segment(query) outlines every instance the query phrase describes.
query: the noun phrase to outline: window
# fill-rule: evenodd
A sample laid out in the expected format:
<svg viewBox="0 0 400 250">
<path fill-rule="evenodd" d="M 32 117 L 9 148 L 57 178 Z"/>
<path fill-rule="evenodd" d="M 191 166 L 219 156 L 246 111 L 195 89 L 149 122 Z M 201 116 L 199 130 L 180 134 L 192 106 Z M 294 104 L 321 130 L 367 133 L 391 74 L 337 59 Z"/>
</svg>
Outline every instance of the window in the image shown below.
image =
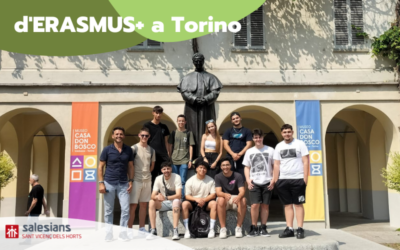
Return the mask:
<svg viewBox="0 0 400 250">
<path fill-rule="evenodd" d="M 163 49 L 162 44 L 161 42 L 156 41 L 148 39 L 143 42 L 135 46 L 128 48 L 128 51 L 143 50 L 149 50 L 149 51 L 153 50 L 157 50 Z"/>
<path fill-rule="evenodd" d="M 363 16 L 363 0 L 334 0 L 334 13 L 335 35 L 335 46 L 360 46 L 365 44 L 364 36 L 360 35 L 357 35 L 357 33 L 364 33 Z"/>
<path fill-rule="evenodd" d="M 264 21 L 263 12 L 263 4 L 259 8 L 249 15 L 238 21 L 241 25 L 241 30 L 234 34 L 234 47 L 241 48 L 264 48 L 264 32 L 263 19 Z"/>
</svg>

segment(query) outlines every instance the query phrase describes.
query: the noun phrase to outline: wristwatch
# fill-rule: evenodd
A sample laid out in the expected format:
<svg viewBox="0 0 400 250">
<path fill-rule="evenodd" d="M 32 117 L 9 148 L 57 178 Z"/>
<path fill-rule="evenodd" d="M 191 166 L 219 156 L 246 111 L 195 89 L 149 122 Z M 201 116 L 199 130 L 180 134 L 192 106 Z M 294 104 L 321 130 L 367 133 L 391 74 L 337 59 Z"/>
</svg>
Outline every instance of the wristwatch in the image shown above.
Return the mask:
<svg viewBox="0 0 400 250">
<path fill-rule="evenodd" d="M 128 179 L 130 180 L 128 181 L 133 183 L 134 180 L 132 179 Z"/>
<path fill-rule="evenodd" d="M 104 184 L 104 181 L 100 181 L 98 182 L 99 184 L 102 183 Z"/>
</svg>

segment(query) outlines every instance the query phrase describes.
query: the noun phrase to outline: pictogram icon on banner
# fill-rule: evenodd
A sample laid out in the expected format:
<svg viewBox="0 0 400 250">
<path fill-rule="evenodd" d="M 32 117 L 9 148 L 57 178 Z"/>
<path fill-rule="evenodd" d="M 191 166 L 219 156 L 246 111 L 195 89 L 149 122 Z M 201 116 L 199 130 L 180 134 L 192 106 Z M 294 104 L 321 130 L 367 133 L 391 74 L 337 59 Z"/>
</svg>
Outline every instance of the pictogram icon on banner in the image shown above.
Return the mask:
<svg viewBox="0 0 400 250">
<path fill-rule="evenodd" d="M 84 156 L 71 156 L 71 168 L 83 168 L 84 160 Z"/>
<path fill-rule="evenodd" d="M 310 159 L 310 163 L 322 163 L 322 151 L 320 150 L 310 150 L 309 153 Z"/>
<path fill-rule="evenodd" d="M 70 182 L 83 182 L 83 169 L 71 169 L 70 176 Z"/>
<path fill-rule="evenodd" d="M 323 171 L 322 168 L 322 164 L 310 164 L 310 176 L 322 176 Z"/>
<path fill-rule="evenodd" d="M 85 170 L 87 168 L 97 168 L 97 156 L 95 155 L 85 155 L 84 158 L 84 166 Z"/>
<path fill-rule="evenodd" d="M 97 169 L 84 169 L 84 180 L 82 181 L 87 182 L 96 182 L 97 174 Z"/>
</svg>

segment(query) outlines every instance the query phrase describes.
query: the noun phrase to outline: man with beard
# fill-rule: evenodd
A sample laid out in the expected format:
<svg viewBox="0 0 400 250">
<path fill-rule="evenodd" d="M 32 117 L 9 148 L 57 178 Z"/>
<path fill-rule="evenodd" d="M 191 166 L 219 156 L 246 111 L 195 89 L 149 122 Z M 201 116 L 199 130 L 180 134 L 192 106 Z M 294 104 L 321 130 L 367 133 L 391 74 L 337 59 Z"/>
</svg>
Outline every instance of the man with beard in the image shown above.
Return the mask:
<svg viewBox="0 0 400 250">
<path fill-rule="evenodd" d="M 233 112 L 230 117 L 233 127 L 225 131 L 222 138 L 224 143 L 224 147 L 227 152 L 227 156 L 231 159 L 232 170 L 241 174 L 245 179 L 244 172 L 244 167 L 242 163 L 243 161 L 244 155 L 249 148 L 251 147 L 252 143 L 252 135 L 250 130 L 244 127 L 241 123 L 241 118 L 239 112 Z"/>
<path fill-rule="evenodd" d="M 262 129 L 253 129 L 253 139 L 255 146 L 246 151 L 243 163 L 246 167 L 245 170 L 245 174 L 250 194 L 251 208 L 251 215 L 252 223 L 248 237 L 253 237 L 258 235 L 265 236 L 269 236 L 266 225 L 269 213 L 269 206 L 272 194 L 272 190 L 274 186 L 271 180 L 273 179 L 273 159 L 274 149 L 263 144 L 264 135 Z M 257 227 L 258 218 L 260 211 L 260 204 L 261 206 L 261 226 Z"/>
<path fill-rule="evenodd" d="M 216 193 L 218 197 L 217 200 L 218 217 L 221 225 L 220 233 L 219 237 L 222 239 L 227 238 L 226 219 L 226 211 L 230 209 L 237 210 L 237 225 L 235 231 L 235 237 L 239 238 L 243 237 L 242 232 L 242 226 L 245 215 L 247 210 L 245 194 L 244 180 L 241 174 L 232 171 L 230 162 L 229 158 L 225 158 L 221 160 L 221 170 L 223 171 L 215 176 L 215 183 Z"/>
<path fill-rule="evenodd" d="M 113 234 L 112 229 L 114 213 L 114 206 L 115 196 L 118 195 L 121 208 L 120 231 L 119 240 L 124 241 L 128 241 L 129 239 L 127 235 L 127 226 L 129 218 L 129 193 L 131 192 L 134 172 L 132 148 L 122 143 L 125 137 L 125 130 L 121 127 L 115 127 L 112 133 L 112 137 L 114 143 L 104 148 L 100 156 L 100 162 L 98 168 L 99 190 L 100 193 L 104 194 L 104 207 L 105 213 L 104 218 L 106 225 L 106 236 L 105 240 L 108 242 L 113 240 Z M 103 177 L 103 168 L 106 167 L 105 175 Z"/>
<path fill-rule="evenodd" d="M 181 203 L 182 184 L 180 176 L 178 174 L 172 173 L 172 168 L 171 163 L 167 162 L 163 162 L 161 165 L 161 170 L 163 174 L 157 177 L 154 185 L 153 190 L 149 204 L 149 215 L 151 227 L 150 232 L 146 239 L 152 239 L 157 234 L 156 225 L 156 210 L 161 212 L 173 210 L 173 240 L 178 240 L 180 239 L 178 231 L 178 227 L 180 211 Z"/>
</svg>

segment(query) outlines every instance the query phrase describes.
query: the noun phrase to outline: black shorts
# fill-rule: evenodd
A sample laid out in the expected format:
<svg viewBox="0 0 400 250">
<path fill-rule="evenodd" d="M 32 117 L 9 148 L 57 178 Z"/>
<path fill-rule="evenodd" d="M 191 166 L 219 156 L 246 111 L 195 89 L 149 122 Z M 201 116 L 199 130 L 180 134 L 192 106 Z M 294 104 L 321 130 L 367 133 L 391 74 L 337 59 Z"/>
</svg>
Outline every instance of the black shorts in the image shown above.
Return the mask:
<svg viewBox="0 0 400 250">
<path fill-rule="evenodd" d="M 189 201 L 192 206 L 193 211 L 198 205 L 198 203 L 194 201 Z M 210 201 L 206 202 L 205 202 L 204 206 L 202 208 L 205 212 L 207 208 Z"/>
<path fill-rule="evenodd" d="M 251 204 L 264 204 L 269 205 L 271 200 L 272 192 L 273 191 L 268 190 L 268 185 L 269 187 L 270 183 L 268 183 L 264 185 L 258 185 L 253 183 L 254 187 L 250 190 L 249 188 L 249 192 L 250 200 Z"/>
<path fill-rule="evenodd" d="M 299 179 L 279 179 L 275 185 L 275 187 L 278 193 L 278 195 L 283 205 L 296 204 L 301 204 L 305 203 L 306 185 L 303 178 Z"/>
</svg>

